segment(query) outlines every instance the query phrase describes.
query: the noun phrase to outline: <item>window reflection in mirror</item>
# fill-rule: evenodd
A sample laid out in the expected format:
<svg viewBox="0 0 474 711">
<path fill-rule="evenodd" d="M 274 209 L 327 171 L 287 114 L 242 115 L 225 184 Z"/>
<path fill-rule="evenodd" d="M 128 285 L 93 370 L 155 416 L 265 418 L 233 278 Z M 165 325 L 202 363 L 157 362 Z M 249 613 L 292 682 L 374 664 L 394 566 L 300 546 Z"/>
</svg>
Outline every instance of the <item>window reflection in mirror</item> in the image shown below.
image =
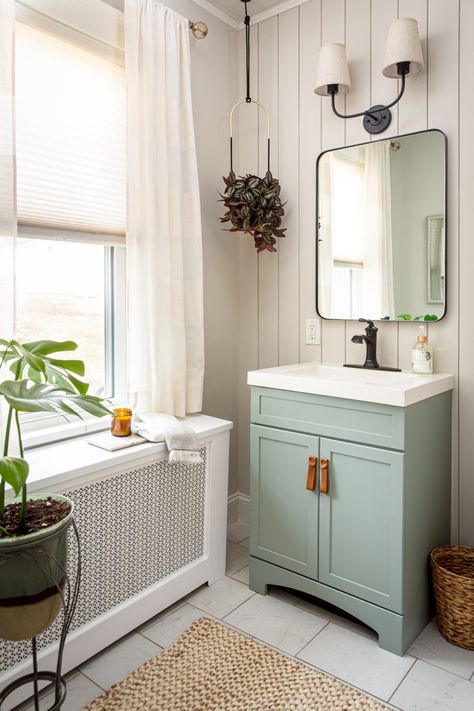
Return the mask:
<svg viewBox="0 0 474 711">
<path fill-rule="evenodd" d="M 445 314 L 445 136 L 439 131 L 433 130 L 325 152 L 318 159 L 318 217 L 317 304 L 318 312 L 323 318 L 344 319 L 366 318 L 398 320 L 417 317 L 439 319 Z"/>
</svg>

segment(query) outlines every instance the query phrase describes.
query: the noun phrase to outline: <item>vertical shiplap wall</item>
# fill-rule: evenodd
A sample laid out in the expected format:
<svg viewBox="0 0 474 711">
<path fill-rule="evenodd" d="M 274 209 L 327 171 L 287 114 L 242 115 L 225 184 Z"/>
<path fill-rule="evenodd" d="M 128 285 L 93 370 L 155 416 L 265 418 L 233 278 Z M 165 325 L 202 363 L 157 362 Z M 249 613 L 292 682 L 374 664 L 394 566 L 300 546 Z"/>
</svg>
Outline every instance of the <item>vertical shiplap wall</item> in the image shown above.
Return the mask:
<svg viewBox="0 0 474 711">
<path fill-rule="evenodd" d="M 239 236 L 239 487 L 244 494 L 249 492 L 249 396 L 245 373 L 250 369 L 301 361 L 342 362 L 363 357 L 358 347 L 349 339 L 361 326 L 353 322 L 323 321 L 321 347 L 305 345 L 304 320 L 315 315 L 315 161 L 320 151 L 368 139 L 359 119 L 344 121 L 332 115 L 329 102 L 312 93 L 320 44 L 333 41 L 346 43 L 354 88 L 347 96 L 339 98 L 341 108 L 351 113 L 395 98 L 397 84 L 381 75 L 388 27 L 395 17 L 416 17 L 420 26 L 426 63 L 425 72 L 408 81 L 405 95 L 393 113 L 393 122 L 384 137 L 433 127 L 443 130 L 448 136 L 448 316 L 440 323 L 429 327 L 429 336 L 435 348 L 436 370 L 454 373 L 456 380 L 453 415 L 453 540 L 474 545 L 474 438 L 469 427 L 474 421 L 474 341 L 471 307 L 474 297 L 474 286 L 471 273 L 474 262 L 473 240 L 470 236 L 474 154 L 470 110 L 474 109 L 471 70 L 474 60 L 470 31 L 474 23 L 474 3 L 470 0 L 314 0 L 252 26 L 252 94 L 269 108 L 272 125 L 272 170 L 280 179 L 286 210 L 287 239 L 280 241 L 278 254 L 264 253 L 257 257 L 250 238 Z M 236 169 L 240 172 L 264 171 L 266 166 L 264 126 L 253 107 L 243 107 L 239 121 Z M 415 325 L 379 322 L 380 362 L 405 368 L 410 367 L 410 348 L 418 333 Z M 244 36 L 239 32 L 239 92 L 244 96 Z"/>
</svg>

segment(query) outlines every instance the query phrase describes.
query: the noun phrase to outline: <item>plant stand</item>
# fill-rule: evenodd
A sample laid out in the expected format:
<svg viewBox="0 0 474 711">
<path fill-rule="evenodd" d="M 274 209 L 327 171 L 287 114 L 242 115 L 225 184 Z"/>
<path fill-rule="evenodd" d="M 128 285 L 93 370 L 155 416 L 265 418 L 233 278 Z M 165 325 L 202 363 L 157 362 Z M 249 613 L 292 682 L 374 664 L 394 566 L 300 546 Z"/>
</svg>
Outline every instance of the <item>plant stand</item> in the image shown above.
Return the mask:
<svg viewBox="0 0 474 711">
<path fill-rule="evenodd" d="M 77 569 L 73 586 L 67 572 L 59 561 L 54 561 L 63 569 L 65 582 L 64 589 L 59 585 L 55 585 L 61 597 L 63 620 L 59 642 L 57 662 L 55 671 L 38 671 L 36 637 L 32 637 L 33 672 L 23 675 L 6 686 L 0 693 L 0 711 L 5 700 L 16 690 L 25 684 L 32 683 L 34 692 L 33 697 L 35 711 L 39 711 L 39 694 L 38 681 L 51 681 L 55 686 L 54 704 L 46 711 L 59 711 L 63 705 L 67 692 L 66 682 L 62 674 L 62 662 L 65 642 L 76 607 L 80 587 L 81 571 L 81 555 L 79 535 L 75 521 L 72 517 L 67 527 L 72 526 L 77 546 Z M 38 541 L 27 544 L 23 543 L 16 548 L 10 546 L 8 555 L 28 556 L 28 550 L 34 547 L 38 548 Z M 0 553 L 0 572 L 2 564 L 6 561 L 7 554 Z M 42 543 L 47 541 L 57 533 L 53 533 L 41 539 Z"/>
</svg>

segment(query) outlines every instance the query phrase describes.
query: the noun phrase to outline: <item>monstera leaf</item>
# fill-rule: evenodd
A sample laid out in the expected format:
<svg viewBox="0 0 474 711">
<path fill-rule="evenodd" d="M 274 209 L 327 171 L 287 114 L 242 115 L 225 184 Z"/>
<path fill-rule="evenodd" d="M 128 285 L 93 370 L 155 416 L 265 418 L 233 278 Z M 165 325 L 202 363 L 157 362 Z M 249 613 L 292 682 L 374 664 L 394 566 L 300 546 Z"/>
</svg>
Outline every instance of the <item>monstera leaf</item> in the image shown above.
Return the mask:
<svg viewBox="0 0 474 711">
<path fill-rule="evenodd" d="M 98 417 L 110 414 L 110 409 L 105 406 L 100 398 L 94 396 L 78 394 L 70 390 L 48 383 L 32 383 L 26 379 L 21 381 L 4 381 L 0 386 L 0 395 L 4 396 L 11 408 L 20 412 L 52 412 L 72 415 L 81 417 L 81 410 Z"/>
<path fill-rule="evenodd" d="M 0 457 L 0 475 L 5 482 L 11 486 L 15 493 L 17 496 L 25 484 L 28 476 L 29 468 L 28 462 L 22 458 L 6 457 Z"/>
<path fill-rule="evenodd" d="M 0 339 L 0 345 L 6 346 L 0 352 L 0 362 L 8 362 L 11 371 L 17 379 L 29 379 L 37 383 L 48 382 L 59 386 L 64 389 L 83 394 L 87 393 L 89 385 L 75 376 L 84 376 L 85 368 L 83 361 L 71 359 L 53 358 L 51 354 L 74 351 L 79 346 L 73 341 L 58 341 L 44 340 L 20 344 L 13 340 L 9 342 Z"/>
</svg>

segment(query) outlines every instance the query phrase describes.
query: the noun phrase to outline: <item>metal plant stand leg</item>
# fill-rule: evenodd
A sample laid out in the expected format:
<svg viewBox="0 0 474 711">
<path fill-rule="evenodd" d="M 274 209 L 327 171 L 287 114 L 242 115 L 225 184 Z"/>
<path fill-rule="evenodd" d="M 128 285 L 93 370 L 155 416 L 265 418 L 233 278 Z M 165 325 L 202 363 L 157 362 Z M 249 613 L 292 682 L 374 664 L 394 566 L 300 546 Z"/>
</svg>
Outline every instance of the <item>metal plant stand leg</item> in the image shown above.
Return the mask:
<svg viewBox="0 0 474 711">
<path fill-rule="evenodd" d="M 52 671 L 38 671 L 37 654 L 37 644 L 36 637 L 32 637 L 32 648 L 33 672 L 22 676 L 10 683 L 0 693 L 0 711 L 3 707 L 3 702 L 17 689 L 29 683 L 33 684 L 34 693 L 33 697 L 35 711 L 40 711 L 38 681 L 47 681 L 54 684 L 54 703 L 46 711 L 59 711 L 64 703 L 67 691 L 66 682 L 62 674 L 62 663 L 65 643 L 75 610 L 79 593 L 81 574 L 81 555 L 79 534 L 73 518 L 70 524 L 74 532 L 77 546 L 77 571 L 73 587 L 71 587 L 71 580 L 65 569 L 63 569 L 65 582 L 66 596 L 61 585 L 56 584 L 57 590 L 61 597 L 63 616 L 63 621 L 59 643 L 56 670 Z M 38 542 L 27 545 L 23 544 L 21 554 L 28 553 L 28 548 L 38 547 Z M 59 561 L 55 561 L 61 568 L 63 567 Z M 44 537 L 43 541 L 48 540 Z"/>
</svg>

